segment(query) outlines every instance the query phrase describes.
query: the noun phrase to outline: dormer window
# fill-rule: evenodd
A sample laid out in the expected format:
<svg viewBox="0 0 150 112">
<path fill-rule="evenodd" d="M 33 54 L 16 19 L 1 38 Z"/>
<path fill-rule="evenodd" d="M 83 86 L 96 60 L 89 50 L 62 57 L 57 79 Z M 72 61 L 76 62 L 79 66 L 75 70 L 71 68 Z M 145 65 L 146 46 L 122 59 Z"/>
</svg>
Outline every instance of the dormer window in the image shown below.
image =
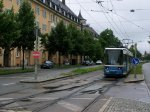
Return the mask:
<svg viewBox="0 0 150 112">
<path fill-rule="evenodd" d="M 52 3 L 52 8 L 55 9 L 55 5 L 56 4 Z"/>
<path fill-rule="evenodd" d="M 64 10 L 64 16 L 66 16 L 66 12 Z"/>
<path fill-rule="evenodd" d="M 52 7 L 52 3 L 50 1 L 49 6 L 50 7 Z"/>
<path fill-rule="evenodd" d="M 59 13 L 59 7 L 57 5 L 57 8 L 56 8 Z"/>
<path fill-rule="evenodd" d="M 44 4 L 46 0 L 42 0 L 42 1 Z"/>
</svg>

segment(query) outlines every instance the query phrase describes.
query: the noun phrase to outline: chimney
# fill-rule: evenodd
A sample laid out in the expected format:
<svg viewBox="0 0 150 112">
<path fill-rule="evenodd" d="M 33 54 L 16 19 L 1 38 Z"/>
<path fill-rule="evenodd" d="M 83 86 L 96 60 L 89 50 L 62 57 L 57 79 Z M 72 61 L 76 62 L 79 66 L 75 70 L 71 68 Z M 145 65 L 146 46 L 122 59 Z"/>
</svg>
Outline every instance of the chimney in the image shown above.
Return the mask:
<svg viewBox="0 0 150 112">
<path fill-rule="evenodd" d="M 65 6 L 65 0 L 62 0 L 62 2 Z"/>
</svg>

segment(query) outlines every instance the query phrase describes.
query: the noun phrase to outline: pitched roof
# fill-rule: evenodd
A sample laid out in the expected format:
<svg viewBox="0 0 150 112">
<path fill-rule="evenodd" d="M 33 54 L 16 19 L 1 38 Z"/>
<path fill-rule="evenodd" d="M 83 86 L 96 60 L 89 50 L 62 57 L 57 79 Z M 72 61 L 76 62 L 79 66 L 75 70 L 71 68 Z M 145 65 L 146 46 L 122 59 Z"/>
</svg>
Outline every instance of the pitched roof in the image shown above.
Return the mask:
<svg viewBox="0 0 150 112">
<path fill-rule="evenodd" d="M 78 17 L 80 20 L 87 20 L 83 18 L 81 14 L 81 12 L 80 10 Z"/>
</svg>

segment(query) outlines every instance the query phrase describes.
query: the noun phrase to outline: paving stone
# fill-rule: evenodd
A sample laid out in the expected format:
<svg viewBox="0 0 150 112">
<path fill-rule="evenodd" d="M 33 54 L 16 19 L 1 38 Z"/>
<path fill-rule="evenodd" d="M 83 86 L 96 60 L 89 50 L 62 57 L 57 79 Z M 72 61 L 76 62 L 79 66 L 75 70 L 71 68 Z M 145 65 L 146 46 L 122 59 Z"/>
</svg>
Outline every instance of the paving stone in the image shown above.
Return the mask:
<svg viewBox="0 0 150 112">
<path fill-rule="evenodd" d="M 150 103 L 147 103 L 139 101 L 132 100 L 128 99 L 116 98 L 112 98 L 112 99 L 106 107 L 103 112 L 150 112 Z"/>
</svg>

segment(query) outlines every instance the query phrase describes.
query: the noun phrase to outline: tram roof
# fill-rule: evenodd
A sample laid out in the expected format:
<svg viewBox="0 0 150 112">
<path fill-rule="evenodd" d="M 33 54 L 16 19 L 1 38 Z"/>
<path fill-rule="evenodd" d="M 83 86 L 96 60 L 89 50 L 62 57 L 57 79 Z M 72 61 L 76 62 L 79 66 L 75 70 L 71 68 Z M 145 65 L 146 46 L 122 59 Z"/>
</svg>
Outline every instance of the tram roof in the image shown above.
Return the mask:
<svg viewBox="0 0 150 112">
<path fill-rule="evenodd" d="M 133 54 L 126 48 L 105 48 L 105 50 L 123 50 L 124 55 L 125 54 L 129 54 L 127 55 L 133 56 Z"/>
</svg>

